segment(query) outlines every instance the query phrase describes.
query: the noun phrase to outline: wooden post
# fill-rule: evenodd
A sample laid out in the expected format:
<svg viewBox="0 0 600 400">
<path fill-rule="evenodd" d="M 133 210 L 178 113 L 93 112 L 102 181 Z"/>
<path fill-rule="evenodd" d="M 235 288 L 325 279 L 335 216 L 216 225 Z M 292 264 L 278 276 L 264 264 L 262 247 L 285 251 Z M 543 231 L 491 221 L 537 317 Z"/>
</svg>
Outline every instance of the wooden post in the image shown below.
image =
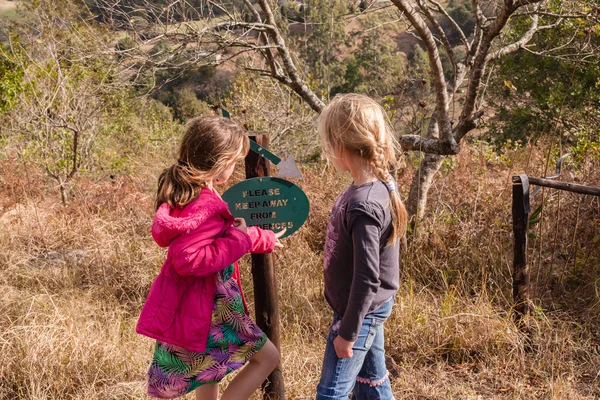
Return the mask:
<svg viewBox="0 0 600 400">
<path fill-rule="evenodd" d="M 256 323 L 280 351 L 280 328 L 277 283 L 275 273 L 275 264 L 273 254 L 252 254 L 252 270 L 255 304 Z M 263 384 L 264 399 L 275 400 L 284 400 L 284 382 L 280 362 Z M 270 176 L 270 162 L 250 150 L 245 159 L 246 178 Z M 268 134 L 249 137 L 268 150 L 269 142 Z"/>
<path fill-rule="evenodd" d="M 518 323 L 522 317 L 529 313 L 529 289 L 530 279 L 529 268 L 527 264 L 527 236 L 529 208 L 529 184 L 525 177 L 525 182 L 521 182 L 513 184 L 513 196 L 512 207 L 514 246 L 513 277 L 513 294 L 515 317 Z"/>
</svg>

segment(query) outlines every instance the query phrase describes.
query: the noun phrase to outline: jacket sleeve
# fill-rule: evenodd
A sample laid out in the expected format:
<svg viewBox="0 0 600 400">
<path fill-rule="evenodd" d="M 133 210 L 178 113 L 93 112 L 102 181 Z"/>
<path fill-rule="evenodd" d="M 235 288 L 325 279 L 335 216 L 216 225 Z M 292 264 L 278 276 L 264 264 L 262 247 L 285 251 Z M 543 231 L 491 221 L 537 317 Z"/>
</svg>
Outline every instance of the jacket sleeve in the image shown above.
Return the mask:
<svg viewBox="0 0 600 400">
<path fill-rule="evenodd" d="M 252 241 L 252 245 L 250 249 L 250 253 L 269 253 L 273 251 L 275 247 L 276 240 L 274 232 L 270 230 L 264 230 L 257 227 L 248 227 L 247 230 L 250 237 Z"/>
<path fill-rule="evenodd" d="M 238 260 L 251 249 L 252 243 L 249 235 L 233 227 L 226 229 L 221 237 L 215 239 L 208 243 L 197 246 L 189 246 L 185 247 L 177 254 L 173 254 L 171 259 L 173 267 L 179 275 L 186 276 L 204 276 L 212 274 L 224 269 Z"/>
</svg>

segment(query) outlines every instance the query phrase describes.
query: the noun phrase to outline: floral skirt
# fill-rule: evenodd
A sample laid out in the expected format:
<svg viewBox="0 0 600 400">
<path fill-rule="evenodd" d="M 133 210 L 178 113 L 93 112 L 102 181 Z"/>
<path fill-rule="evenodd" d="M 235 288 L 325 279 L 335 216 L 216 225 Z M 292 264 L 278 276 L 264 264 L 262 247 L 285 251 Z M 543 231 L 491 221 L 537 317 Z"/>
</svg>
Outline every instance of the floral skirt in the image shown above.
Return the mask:
<svg viewBox="0 0 600 400">
<path fill-rule="evenodd" d="M 149 396 L 160 398 L 175 398 L 186 394 L 205 384 L 213 384 L 217 383 L 230 373 L 240 368 L 255 354 L 259 351 L 266 342 L 267 337 L 245 312 L 241 292 L 237 282 L 233 277 L 234 266 L 232 265 L 218 273 L 215 301 L 206 351 L 201 353 L 191 351 L 159 341 L 156 343 L 152 362 L 148 375 L 148 392 Z"/>
</svg>

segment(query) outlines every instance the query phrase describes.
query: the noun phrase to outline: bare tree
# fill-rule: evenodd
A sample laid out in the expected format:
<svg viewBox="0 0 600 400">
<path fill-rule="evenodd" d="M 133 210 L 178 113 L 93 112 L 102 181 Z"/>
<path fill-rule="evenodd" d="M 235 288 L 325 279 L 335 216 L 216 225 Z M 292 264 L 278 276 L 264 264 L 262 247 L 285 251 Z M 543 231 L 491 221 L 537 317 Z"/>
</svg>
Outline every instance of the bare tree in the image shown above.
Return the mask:
<svg viewBox="0 0 600 400">
<path fill-rule="evenodd" d="M 506 0 L 502 2 L 472 0 L 475 31 L 470 40 L 440 3 L 434 0 L 418 0 L 414 2 L 407 0 L 392 0 L 417 33 L 427 50 L 436 94 L 435 109 L 426 135 L 404 135 L 400 137 L 401 146 L 407 150 L 421 151 L 426 154 L 411 186 L 408 202 L 409 214 L 423 217 L 429 187 L 445 156 L 457 154 L 460 150 L 460 143 L 466 134 L 478 126 L 484 113 L 482 108 L 485 86 L 482 80 L 488 64 L 520 49 L 532 51 L 526 47 L 537 32 L 558 27 L 567 20 L 574 17 L 585 19 L 597 18 L 598 8 L 588 1 L 588 12 L 571 13 L 571 9 L 584 9 L 584 2 L 564 2 L 558 12 L 548 12 L 556 6 L 547 0 Z M 465 49 L 465 60 L 458 61 L 444 31 L 440 25 L 440 18 L 446 18 L 458 34 Z M 515 21 L 529 21 L 529 28 L 509 44 L 505 44 L 504 33 L 509 31 L 515 35 L 508 23 Z M 466 85 L 466 92 L 462 99 L 461 110 L 458 119 L 452 118 L 449 110 L 459 87 Z M 453 71 L 451 83 L 446 81 L 440 60 L 440 47 L 446 51 L 452 63 Z M 583 60 L 587 54 L 596 51 L 591 46 L 586 50 L 581 49 L 577 56 Z M 565 48 L 568 44 L 556 44 L 546 54 Z M 542 25 L 541 19 L 549 22 Z"/>
<path fill-rule="evenodd" d="M 101 11 L 105 21 L 111 22 L 116 29 L 126 32 L 138 44 L 130 49 L 119 50 L 130 74 L 136 77 L 143 71 L 151 71 L 154 77 L 159 71 L 166 69 L 184 70 L 190 66 L 205 65 L 218 65 L 231 62 L 248 71 L 253 71 L 276 80 L 292 89 L 318 113 L 326 105 L 309 87 L 299 72 L 292 54 L 282 34 L 275 16 L 267 0 L 257 0 L 258 9 L 248 0 L 244 0 L 244 8 L 236 8 L 235 4 L 208 1 L 201 7 L 194 8 L 190 3 L 186 8 L 195 14 L 185 20 L 170 11 L 175 4 L 188 1 L 169 1 L 167 6 L 161 6 L 147 0 L 140 0 L 138 6 L 124 7 L 121 3 L 110 0 L 95 0 L 96 7 Z M 150 59 L 147 52 L 140 52 L 139 49 L 147 49 L 162 41 L 168 43 L 169 49 L 162 54 L 153 54 Z M 141 19 L 145 19 L 143 24 L 137 23 Z"/>
<path fill-rule="evenodd" d="M 6 131 L 21 137 L 19 148 L 22 156 L 40 166 L 57 183 L 63 204 L 67 203 L 67 186 L 88 160 L 94 143 L 102 128 L 101 120 L 110 106 L 109 93 L 113 93 L 118 85 L 114 80 L 116 64 L 102 60 L 97 52 L 102 43 L 101 31 L 93 29 L 83 21 L 74 9 L 68 12 L 59 11 L 66 5 L 74 5 L 68 1 L 43 1 L 31 6 L 30 12 L 35 18 L 35 25 L 16 26 L 13 32 L 18 34 L 16 40 L 11 34 L 9 50 L 0 48 L 0 55 L 17 65 L 23 72 L 23 89 L 18 96 L 18 104 L 5 117 Z"/>
<path fill-rule="evenodd" d="M 423 216 L 430 186 L 445 156 L 458 154 L 464 137 L 479 125 L 482 118 L 485 90 L 484 75 L 489 64 L 518 50 L 534 52 L 543 56 L 565 55 L 560 51 L 569 48 L 569 38 L 550 49 L 541 50 L 527 46 L 539 31 L 560 27 L 568 21 L 583 21 L 598 18 L 598 6 L 591 0 L 568 0 L 558 4 L 549 0 L 472 0 L 473 19 L 476 25 L 472 35 L 467 35 L 442 4 L 436 0 L 391 0 L 398 13 L 393 22 L 402 21 L 406 24 L 408 32 L 418 38 L 427 52 L 435 96 L 433 108 L 429 110 L 428 123 L 422 133 L 399 136 L 399 140 L 404 150 L 422 152 L 424 156 L 412 182 L 407 203 L 409 214 L 418 218 Z M 257 0 L 256 5 L 247 0 L 240 5 L 209 0 L 201 8 L 189 6 L 196 13 L 193 18 L 175 20 L 171 9 L 186 0 L 168 1 L 166 7 L 159 7 L 147 1 L 139 0 L 139 8 L 126 9 L 113 0 L 95 0 L 109 21 L 117 21 L 141 44 L 138 49 L 166 40 L 172 47 L 157 64 L 132 51 L 129 60 L 139 58 L 139 62 L 129 65 L 153 65 L 154 70 L 165 68 L 180 68 L 199 63 L 211 65 L 233 62 L 242 68 L 274 79 L 290 88 L 319 114 L 326 104 L 307 84 L 280 28 L 286 26 L 287 22 L 279 20 L 267 0 Z M 143 11 L 148 24 L 158 28 L 150 38 L 135 29 L 136 12 Z M 447 81 L 440 57 L 441 49 L 447 54 L 452 66 L 451 79 Z M 459 37 L 465 56 L 460 61 L 449 39 L 451 33 Z M 588 47 L 578 49 L 576 56 L 583 61 L 596 50 L 590 42 Z M 517 28 L 524 23 L 530 26 L 525 30 Z"/>
</svg>

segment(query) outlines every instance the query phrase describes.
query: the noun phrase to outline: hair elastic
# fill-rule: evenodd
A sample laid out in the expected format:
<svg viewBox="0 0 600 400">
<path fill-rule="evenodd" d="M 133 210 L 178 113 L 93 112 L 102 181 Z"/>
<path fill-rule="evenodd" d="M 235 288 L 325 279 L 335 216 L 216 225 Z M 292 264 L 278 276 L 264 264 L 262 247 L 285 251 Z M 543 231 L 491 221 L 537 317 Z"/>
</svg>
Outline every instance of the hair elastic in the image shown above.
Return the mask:
<svg viewBox="0 0 600 400">
<path fill-rule="evenodd" d="M 384 182 L 384 184 L 390 193 L 392 192 L 396 192 L 398 191 L 397 186 L 394 180 L 390 180 L 389 182 Z"/>
<path fill-rule="evenodd" d="M 178 165 L 184 167 L 189 167 L 189 164 L 187 162 L 180 159 L 178 159 L 177 162 Z"/>
</svg>

